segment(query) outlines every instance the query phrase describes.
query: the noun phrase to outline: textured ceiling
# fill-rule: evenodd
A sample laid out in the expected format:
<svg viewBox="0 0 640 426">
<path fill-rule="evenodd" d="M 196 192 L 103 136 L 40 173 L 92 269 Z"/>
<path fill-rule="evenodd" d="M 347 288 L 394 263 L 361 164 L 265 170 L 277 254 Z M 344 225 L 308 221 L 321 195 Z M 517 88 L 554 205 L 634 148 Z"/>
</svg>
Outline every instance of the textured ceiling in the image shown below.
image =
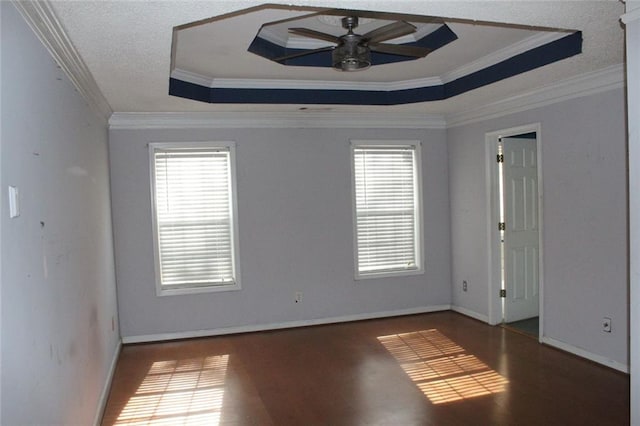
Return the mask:
<svg viewBox="0 0 640 426">
<path fill-rule="evenodd" d="M 235 12 L 263 4 L 255 1 L 223 1 L 143 1 L 53 2 L 52 6 L 59 20 L 88 67 L 113 110 L 117 112 L 256 111 L 291 111 L 299 109 L 298 105 L 207 104 L 168 95 L 168 82 L 171 69 L 172 28 L 192 22 Z M 437 16 L 448 18 L 580 30 L 583 34 L 583 54 L 474 90 L 444 101 L 386 107 L 345 105 L 331 107 L 336 111 L 373 111 L 382 108 L 423 113 L 451 113 L 498 100 L 586 72 L 598 70 L 623 61 L 623 30 L 618 20 L 625 6 L 617 1 L 412 1 L 327 0 L 322 2 L 312 1 L 297 1 L 296 5 L 323 8 L 343 8 Z M 241 55 L 236 53 L 233 46 L 215 46 L 220 57 L 225 57 L 225 78 L 242 77 L 246 70 L 231 76 L 234 62 L 246 60 L 246 45 Z M 399 64 L 388 64 L 377 75 L 366 74 L 374 69 L 351 74 L 348 78 L 353 80 L 372 78 L 379 80 L 389 79 Z M 263 22 L 256 21 L 253 26 L 234 29 L 231 25 L 228 31 L 255 35 Z M 320 70 L 322 80 L 343 78 L 344 74 L 331 70 Z M 271 70 L 261 78 L 302 78 Z M 504 40 L 495 39 L 494 46 L 504 45 Z M 244 69 L 248 66 L 240 62 L 237 68 Z M 303 75 L 305 79 L 312 77 L 307 70 Z M 453 60 L 453 58 L 441 58 L 442 63 Z"/>
</svg>

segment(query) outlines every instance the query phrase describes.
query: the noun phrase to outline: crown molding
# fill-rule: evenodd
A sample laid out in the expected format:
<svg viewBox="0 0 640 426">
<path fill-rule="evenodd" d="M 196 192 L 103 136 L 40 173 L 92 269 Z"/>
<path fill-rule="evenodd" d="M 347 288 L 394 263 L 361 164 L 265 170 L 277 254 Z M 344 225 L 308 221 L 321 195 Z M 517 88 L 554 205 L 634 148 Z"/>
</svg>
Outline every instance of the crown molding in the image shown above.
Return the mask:
<svg viewBox="0 0 640 426">
<path fill-rule="evenodd" d="M 640 20 L 640 2 L 626 2 L 626 13 L 621 16 L 621 21 L 626 25 L 633 22 Z"/>
<path fill-rule="evenodd" d="M 112 109 L 99 88 L 92 75 L 63 28 L 48 0 L 38 1 L 12 1 L 13 4 L 67 76 L 78 91 L 95 111 L 106 120 L 112 115 Z"/>
<path fill-rule="evenodd" d="M 180 113 L 113 113 L 109 121 L 109 128 L 113 130 L 128 129 L 187 129 L 202 128 L 206 129 L 219 128 L 390 128 L 413 129 L 446 129 L 446 124 L 443 115 L 407 113 L 400 113 L 390 114 L 385 112 L 375 113 L 345 113 L 307 110 L 288 113 L 252 112 Z"/>
<path fill-rule="evenodd" d="M 402 128 L 425 129 L 444 129 L 478 122 L 549 105 L 568 100 L 624 87 L 624 69 L 621 63 L 603 69 L 577 76 L 496 102 L 472 109 L 446 115 L 406 113 L 344 113 L 308 110 L 288 113 L 252 112 L 180 113 L 114 113 L 109 121 L 109 129 L 169 129 L 202 128 Z"/>
<path fill-rule="evenodd" d="M 177 68 L 171 72 L 171 78 L 205 87 L 212 88 L 253 89 L 284 89 L 307 90 L 349 90 L 372 91 L 391 91 L 413 89 L 425 87 L 438 86 L 442 84 L 442 80 L 437 77 L 432 77 L 392 82 L 337 81 L 314 80 L 257 79 L 214 78 Z"/>
<path fill-rule="evenodd" d="M 568 100 L 624 87 L 625 79 L 623 64 L 617 64 L 598 70 L 580 75 L 499 101 L 468 110 L 446 115 L 447 128 L 469 124 L 549 105 Z"/>
<path fill-rule="evenodd" d="M 212 87 L 216 79 L 200 74 L 178 68 L 174 68 L 169 76 L 172 78 L 177 79 L 205 87 Z"/>
</svg>

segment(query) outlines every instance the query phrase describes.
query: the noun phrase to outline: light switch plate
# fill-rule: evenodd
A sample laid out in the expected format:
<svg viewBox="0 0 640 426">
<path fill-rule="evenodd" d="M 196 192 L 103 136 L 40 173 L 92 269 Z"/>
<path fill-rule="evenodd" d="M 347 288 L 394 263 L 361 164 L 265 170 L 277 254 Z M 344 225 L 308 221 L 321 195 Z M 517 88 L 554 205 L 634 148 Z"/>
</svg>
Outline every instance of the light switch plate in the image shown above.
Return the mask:
<svg viewBox="0 0 640 426">
<path fill-rule="evenodd" d="M 19 193 L 18 188 L 13 186 L 8 186 L 9 200 L 9 210 L 10 218 L 15 218 L 20 215 L 19 204 Z"/>
</svg>

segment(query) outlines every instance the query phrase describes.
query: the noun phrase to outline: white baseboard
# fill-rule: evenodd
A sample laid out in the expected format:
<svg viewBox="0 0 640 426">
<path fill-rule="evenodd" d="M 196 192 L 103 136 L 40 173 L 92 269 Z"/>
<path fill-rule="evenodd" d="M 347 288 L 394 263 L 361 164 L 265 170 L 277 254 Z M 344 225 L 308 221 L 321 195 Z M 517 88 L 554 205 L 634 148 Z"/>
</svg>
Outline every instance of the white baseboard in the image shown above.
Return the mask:
<svg viewBox="0 0 640 426">
<path fill-rule="evenodd" d="M 106 380 L 103 386 L 93 424 L 96 426 L 100 425 L 106 406 L 117 363 L 120 353 L 122 346 L 122 342 L 123 341 L 119 340 L 115 349 L 109 369 Z"/>
<path fill-rule="evenodd" d="M 451 305 L 436 305 L 432 306 L 400 310 L 371 313 L 316 319 L 266 324 L 253 325 L 202 330 L 146 335 L 127 336 L 122 338 L 123 344 L 150 342 L 213 336 L 272 330 L 310 326 L 381 318 L 434 312 L 450 310 Z"/>
<path fill-rule="evenodd" d="M 489 324 L 489 319 L 487 315 L 477 313 L 477 312 L 461 307 L 453 305 L 451 307 L 452 312 L 453 311 L 459 313 L 463 315 L 468 316 L 475 319 L 485 323 Z"/>
<path fill-rule="evenodd" d="M 599 355 L 594 354 L 578 347 L 559 341 L 549 337 L 543 336 L 540 342 L 556 348 L 573 354 L 587 359 L 594 362 L 614 369 L 625 373 L 629 373 L 629 366 L 610 359 Z"/>
</svg>

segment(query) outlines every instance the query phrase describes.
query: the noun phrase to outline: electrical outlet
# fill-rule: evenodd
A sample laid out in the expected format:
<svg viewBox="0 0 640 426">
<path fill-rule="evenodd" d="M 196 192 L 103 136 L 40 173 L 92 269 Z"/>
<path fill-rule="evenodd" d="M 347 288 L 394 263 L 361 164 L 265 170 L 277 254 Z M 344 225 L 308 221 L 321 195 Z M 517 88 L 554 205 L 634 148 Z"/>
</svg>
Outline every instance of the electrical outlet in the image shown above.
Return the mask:
<svg viewBox="0 0 640 426">
<path fill-rule="evenodd" d="M 294 295 L 294 299 L 295 303 L 301 303 L 303 299 L 303 293 L 300 291 L 296 291 Z"/>
<path fill-rule="evenodd" d="M 603 318 L 602 327 L 602 331 L 604 332 L 611 333 L 612 329 L 611 320 L 611 318 L 605 317 Z"/>
<path fill-rule="evenodd" d="M 466 280 L 465 279 L 462 283 L 462 290 L 465 292 L 467 292 L 468 286 L 468 284 Z"/>
</svg>

